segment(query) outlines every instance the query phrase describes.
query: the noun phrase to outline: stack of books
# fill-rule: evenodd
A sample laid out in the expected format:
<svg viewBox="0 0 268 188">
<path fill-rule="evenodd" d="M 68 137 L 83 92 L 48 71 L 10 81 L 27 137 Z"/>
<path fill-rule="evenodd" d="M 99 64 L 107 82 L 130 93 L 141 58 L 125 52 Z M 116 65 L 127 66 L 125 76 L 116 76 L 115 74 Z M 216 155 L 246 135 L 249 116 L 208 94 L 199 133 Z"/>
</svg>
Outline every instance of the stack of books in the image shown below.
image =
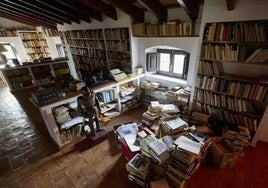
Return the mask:
<svg viewBox="0 0 268 188">
<path fill-rule="evenodd" d="M 185 131 L 188 127 L 188 123 L 184 121 L 184 120 L 177 116 L 171 118 L 167 118 L 167 119 L 162 121 L 161 127 L 166 134 L 175 134 Z"/>
<path fill-rule="evenodd" d="M 84 88 L 85 84 L 82 80 L 74 80 L 70 82 L 69 85 L 69 89 L 72 91 L 78 91 L 82 89 L 83 86 Z"/>
<path fill-rule="evenodd" d="M 224 142 L 229 146 L 227 147 L 231 148 L 233 152 L 234 151 L 242 152 L 244 148 L 250 144 L 249 139 L 250 141 L 250 132 L 248 128 L 249 127 L 242 126 L 238 126 L 238 130 L 239 129 L 236 133 L 236 131 L 227 130 L 224 134 Z"/>
<path fill-rule="evenodd" d="M 169 159 L 170 155 L 169 153 L 170 149 L 165 143 L 162 139 L 154 139 L 153 141 L 149 143 L 149 150 L 150 154 L 152 157 L 157 163 L 161 165 L 162 164 L 167 160 Z"/>
<path fill-rule="evenodd" d="M 53 112 L 56 122 L 60 125 L 61 125 L 71 119 L 69 112 L 69 108 L 63 105 L 58 107 L 57 106 L 54 110 L 53 108 Z"/>
<path fill-rule="evenodd" d="M 142 155 L 137 153 L 127 164 L 126 167 L 127 171 L 129 172 L 128 179 L 144 187 L 149 183 L 150 169 L 149 171 L 150 163 L 150 159 Z"/>
<path fill-rule="evenodd" d="M 206 152 L 211 143 L 210 139 L 207 138 L 209 137 L 200 137 L 192 133 L 185 133 L 177 138 L 174 142 L 175 148 L 171 153 L 171 161 L 169 165 L 168 163 L 168 167 L 166 173 L 167 177 L 172 180 L 177 180 L 177 184 L 183 184 L 185 180 L 189 179 L 193 173 L 197 170 L 201 163 L 203 158 L 204 158 Z"/>
</svg>

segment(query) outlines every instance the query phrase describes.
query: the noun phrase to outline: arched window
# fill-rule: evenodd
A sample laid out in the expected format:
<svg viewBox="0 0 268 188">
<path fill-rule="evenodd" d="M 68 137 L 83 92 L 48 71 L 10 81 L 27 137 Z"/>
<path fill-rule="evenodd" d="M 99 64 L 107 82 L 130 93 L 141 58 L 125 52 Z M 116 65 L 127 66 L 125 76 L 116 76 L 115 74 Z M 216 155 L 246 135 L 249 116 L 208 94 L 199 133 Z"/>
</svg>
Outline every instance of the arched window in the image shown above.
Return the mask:
<svg viewBox="0 0 268 188">
<path fill-rule="evenodd" d="M 149 52 L 146 54 L 147 58 L 147 71 L 155 71 L 157 75 L 158 74 L 173 77 L 182 79 L 186 80 L 187 78 L 188 69 L 189 63 L 190 53 L 187 52 L 183 50 L 157 48 L 156 52 Z"/>
</svg>

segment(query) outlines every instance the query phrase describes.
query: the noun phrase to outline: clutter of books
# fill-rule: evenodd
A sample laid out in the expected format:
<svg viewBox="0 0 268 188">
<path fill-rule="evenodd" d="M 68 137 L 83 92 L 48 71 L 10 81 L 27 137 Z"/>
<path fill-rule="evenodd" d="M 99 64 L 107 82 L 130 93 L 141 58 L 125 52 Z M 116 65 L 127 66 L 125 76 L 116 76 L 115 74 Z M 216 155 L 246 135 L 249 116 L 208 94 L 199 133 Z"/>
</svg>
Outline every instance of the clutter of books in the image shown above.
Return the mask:
<svg viewBox="0 0 268 188">
<path fill-rule="evenodd" d="M 181 112 L 180 111 L 176 105 L 172 104 L 161 104 L 157 101 L 151 101 L 147 111 L 142 114 L 142 123 L 144 127 L 148 127 L 156 133 L 154 134 L 158 134 L 161 122 L 161 119 L 171 117 L 175 117 L 172 115 L 177 115 Z"/>
<path fill-rule="evenodd" d="M 250 141 L 250 132 L 248 128 L 244 126 L 238 126 L 238 131 L 234 131 L 228 130 L 224 133 L 224 141 L 228 146 L 229 147 L 234 151 L 243 152 L 244 148 L 250 144 L 249 139 Z"/>
<path fill-rule="evenodd" d="M 175 134 L 171 135 L 167 134 L 163 136 L 157 135 L 147 127 L 131 122 L 121 125 L 115 129 L 116 136 L 121 146 L 122 152 L 129 162 L 127 163 L 126 168 L 129 173 L 128 178 L 132 181 L 144 187 L 145 187 L 155 180 L 155 178 L 160 176 L 165 178 L 169 184 L 180 188 L 184 183 L 198 168 L 204 157 L 207 150 L 210 145 L 210 138 L 192 130 L 187 123 L 177 116 L 161 121 L 160 127 L 165 126 L 168 131 L 174 131 Z"/>
</svg>

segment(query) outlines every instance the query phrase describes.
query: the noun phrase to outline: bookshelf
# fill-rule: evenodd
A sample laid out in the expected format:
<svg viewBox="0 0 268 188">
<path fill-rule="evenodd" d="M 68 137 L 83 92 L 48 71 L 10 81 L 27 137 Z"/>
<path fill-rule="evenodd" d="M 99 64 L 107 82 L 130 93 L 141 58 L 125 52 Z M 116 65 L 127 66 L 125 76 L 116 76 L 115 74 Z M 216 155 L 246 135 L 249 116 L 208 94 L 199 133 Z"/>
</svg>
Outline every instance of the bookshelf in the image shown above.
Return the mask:
<svg viewBox="0 0 268 188">
<path fill-rule="evenodd" d="M 14 91 L 28 88 L 53 83 L 53 81 L 56 76 L 70 74 L 70 70 L 66 58 L 65 60 L 51 61 L 52 62 L 40 63 L 32 64 L 13 67 L 3 68 L 2 67 L 1 71 L 11 91 Z"/>
<path fill-rule="evenodd" d="M 252 136 L 254 135 L 257 129 L 268 101 L 268 85 L 266 84 L 267 77 L 262 81 L 257 77 L 243 76 L 239 74 L 231 74 L 222 68 L 226 64 L 239 64 L 242 66 L 246 66 L 246 64 L 261 65 L 267 61 L 262 59 L 257 61 L 248 60 L 257 49 L 265 50 L 268 46 L 267 39 L 267 21 L 258 20 L 260 21 L 254 21 L 207 23 L 204 28 L 203 39 L 201 46 L 201 50 L 198 73 L 195 88 L 194 102 L 200 107 L 201 111 L 212 115 L 213 119 L 219 122 L 225 128 L 226 126 L 235 130 L 239 126 L 245 126 L 249 128 Z"/>
<path fill-rule="evenodd" d="M 182 21 L 176 20 L 178 21 L 168 21 L 170 22 L 159 24 L 161 23 L 141 23 L 133 24 L 132 27 L 132 32 L 134 37 L 192 37 L 196 36 L 196 27 L 197 29 L 196 24 L 195 22 Z"/>
<path fill-rule="evenodd" d="M 85 139 L 85 135 L 79 129 L 79 127 L 74 127 L 74 129 L 69 129 L 67 133 L 59 129 L 59 125 L 57 124 L 55 115 L 53 112 L 54 110 L 63 106 L 69 106 L 75 109 L 77 106 L 77 97 L 81 95 L 80 91 L 74 92 L 66 93 L 66 95 L 58 100 L 44 105 L 37 105 L 31 98 L 31 101 L 39 110 L 45 123 L 51 137 L 53 139 L 60 149 L 65 147 L 65 146 L 74 144 L 84 139 Z M 140 75 L 130 76 L 125 79 L 118 82 L 111 82 L 100 85 L 90 88 L 96 95 L 98 97 L 101 95 L 107 97 L 103 101 L 104 104 L 111 103 L 115 103 L 114 107 L 110 108 L 106 108 L 105 110 L 100 112 L 100 120 L 104 122 L 110 120 L 112 117 L 104 117 L 103 113 L 116 109 L 119 114 L 125 110 L 122 106 L 121 101 L 118 94 L 121 86 L 131 82 L 134 82 L 138 89 L 140 83 L 140 79 L 144 77 L 144 74 L 138 74 Z M 113 94 L 115 97 L 110 98 Z"/>
<path fill-rule="evenodd" d="M 107 54 L 108 68 L 111 69 L 115 68 L 119 66 L 120 69 L 126 73 L 131 73 L 132 71 L 131 62 L 130 43 L 129 32 L 128 28 L 114 28 L 110 29 L 104 29 L 106 46 Z"/>
<path fill-rule="evenodd" d="M 44 34 L 40 32 L 34 31 L 17 31 L 22 41 L 30 61 L 32 61 L 41 57 L 49 57 L 50 55 L 50 54 L 46 39 Z"/>
<path fill-rule="evenodd" d="M 130 47 L 129 32 L 128 28 L 113 28 L 109 29 L 107 28 L 105 29 L 74 30 L 60 32 L 60 36 L 62 41 L 65 46 L 65 54 L 67 54 L 69 48 L 75 64 L 78 73 L 80 77 L 80 79 L 85 80 L 89 74 L 95 71 L 106 67 L 110 69 L 117 67 L 127 73 L 131 73 L 131 64 Z"/>
</svg>

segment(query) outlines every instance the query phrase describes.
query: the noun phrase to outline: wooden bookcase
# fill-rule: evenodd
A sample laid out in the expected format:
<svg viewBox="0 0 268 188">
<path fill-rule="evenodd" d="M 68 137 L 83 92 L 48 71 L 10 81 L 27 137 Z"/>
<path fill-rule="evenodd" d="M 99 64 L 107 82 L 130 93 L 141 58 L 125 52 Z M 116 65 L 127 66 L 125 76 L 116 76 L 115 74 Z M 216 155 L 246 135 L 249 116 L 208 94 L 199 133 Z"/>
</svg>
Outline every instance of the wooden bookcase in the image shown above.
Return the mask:
<svg viewBox="0 0 268 188">
<path fill-rule="evenodd" d="M 237 125 L 247 126 L 252 134 L 253 135 L 257 129 L 268 101 L 268 86 L 267 82 L 268 78 L 263 79 L 247 76 L 243 76 L 239 74 L 230 74 L 226 71 L 221 71 L 221 67 L 227 63 L 232 63 L 241 64 L 241 66 L 246 66 L 243 64 L 253 64 L 257 66 L 263 63 L 262 61 L 249 61 L 247 60 L 256 49 L 264 49 L 268 48 L 268 44 L 267 39 L 268 35 L 268 21 L 258 21 L 229 22 L 217 23 L 207 23 L 204 28 L 204 32 L 200 56 L 199 68 L 196 83 L 194 100 L 201 109 L 201 111 L 212 115 L 214 120 L 219 120 L 220 124 L 234 129 Z"/>
<path fill-rule="evenodd" d="M 40 32 L 34 31 L 17 31 L 22 41 L 25 48 L 26 52 L 29 57 L 29 60 L 32 61 L 41 57 L 49 57 L 50 55 L 50 54 L 46 39 L 44 34 Z"/>
<path fill-rule="evenodd" d="M 57 76 L 61 75 L 63 76 L 67 74 L 70 75 L 70 70 L 68 64 L 68 60 L 64 59 L 66 60 L 50 61 L 52 62 L 40 63 L 32 64 L 20 66 L 4 68 L 1 69 L 1 73 L 2 72 L 6 82 L 8 85 L 11 91 L 19 90 L 37 86 L 44 85 L 52 83 L 54 78 Z"/>
<path fill-rule="evenodd" d="M 85 80 L 88 74 L 97 70 L 105 67 L 109 69 L 113 68 L 118 67 L 123 71 L 127 73 L 131 73 L 131 64 L 130 45 L 129 32 L 128 28 L 113 28 L 109 29 L 108 28 L 104 29 L 77 30 L 75 30 L 60 32 L 61 39 L 65 47 L 65 52 L 67 55 L 69 49 L 75 63 L 76 69 L 80 77 L 80 79 Z"/>
</svg>

